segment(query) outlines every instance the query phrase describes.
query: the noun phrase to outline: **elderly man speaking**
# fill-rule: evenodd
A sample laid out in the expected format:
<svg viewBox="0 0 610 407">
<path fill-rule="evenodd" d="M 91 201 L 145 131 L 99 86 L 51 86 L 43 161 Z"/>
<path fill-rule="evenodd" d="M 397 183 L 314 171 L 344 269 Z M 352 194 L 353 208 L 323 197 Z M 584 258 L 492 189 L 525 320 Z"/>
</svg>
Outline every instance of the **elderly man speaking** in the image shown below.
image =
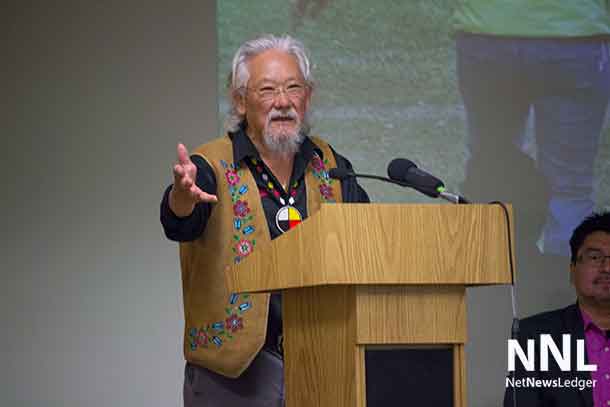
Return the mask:
<svg viewBox="0 0 610 407">
<path fill-rule="evenodd" d="M 226 265 L 240 262 L 261 245 L 279 236 L 319 209 L 322 202 L 368 202 L 368 195 L 353 179 L 340 182 L 329 178 L 327 170 L 334 167 L 351 169 L 351 164 L 321 139 L 309 136 L 308 111 L 314 86 L 310 70 L 311 64 L 302 44 L 289 36 L 279 37 L 268 35 L 245 42 L 236 52 L 229 77 L 229 94 L 232 106 L 227 122 L 227 134 L 189 152 L 183 144 L 177 146 L 178 163 L 173 166 L 174 182 L 166 190 L 161 205 L 161 221 L 168 238 L 180 242 L 185 323 L 184 350 L 186 361 L 184 391 L 184 406 L 236 407 L 279 406 L 284 405 L 283 388 L 281 294 L 234 294 L 227 289 L 223 275 Z"/>
</svg>

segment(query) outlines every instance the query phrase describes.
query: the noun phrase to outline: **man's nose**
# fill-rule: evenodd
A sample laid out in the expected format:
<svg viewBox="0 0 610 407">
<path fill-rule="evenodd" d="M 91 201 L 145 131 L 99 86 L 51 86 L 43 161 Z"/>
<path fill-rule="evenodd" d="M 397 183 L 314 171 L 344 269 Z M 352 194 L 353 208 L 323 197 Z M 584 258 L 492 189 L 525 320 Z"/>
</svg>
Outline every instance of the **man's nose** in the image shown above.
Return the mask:
<svg viewBox="0 0 610 407">
<path fill-rule="evenodd" d="M 605 256 L 601 258 L 602 263 L 601 266 L 602 270 L 606 271 L 606 272 L 610 273 L 610 256 Z"/>
<path fill-rule="evenodd" d="M 274 106 L 277 108 L 285 108 L 289 106 L 290 106 L 290 99 L 288 96 L 287 91 L 283 88 L 279 87 L 281 88 L 278 88 L 277 92 L 274 98 Z"/>
</svg>

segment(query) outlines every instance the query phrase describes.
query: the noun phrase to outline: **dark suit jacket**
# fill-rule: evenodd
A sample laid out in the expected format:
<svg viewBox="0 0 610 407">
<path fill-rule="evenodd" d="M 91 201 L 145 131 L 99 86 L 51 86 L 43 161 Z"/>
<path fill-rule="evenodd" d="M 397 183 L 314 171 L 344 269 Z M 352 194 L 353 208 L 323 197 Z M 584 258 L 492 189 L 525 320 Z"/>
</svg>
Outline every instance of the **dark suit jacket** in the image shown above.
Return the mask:
<svg viewBox="0 0 610 407">
<path fill-rule="evenodd" d="M 539 379 L 556 379 L 565 380 L 578 379 L 591 380 L 590 372 L 576 372 L 576 339 L 584 339 L 584 328 L 582 316 L 577 305 L 573 304 L 565 308 L 535 315 L 520 321 L 519 341 L 522 348 L 526 351 L 526 339 L 536 339 L 536 363 L 534 372 L 526 372 L 517 357 L 516 362 L 515 378 L 533 377 Z M 581 391 L 577 388 L 522 388 L 516 388 L 517 407 L 593 407 L 592 388 L 588 387 Z M 546 373 L 539 371 L 539 334 L 550 334 L 561 351 L 562 334 L 571 334 L 571 371 L 565 372 L 561 371 L 552 357 L 549 357 L 549 369 Z M 507 386 L 504 401 L 504 407 L 513 407 L 513 388 Z"/>
</svg>

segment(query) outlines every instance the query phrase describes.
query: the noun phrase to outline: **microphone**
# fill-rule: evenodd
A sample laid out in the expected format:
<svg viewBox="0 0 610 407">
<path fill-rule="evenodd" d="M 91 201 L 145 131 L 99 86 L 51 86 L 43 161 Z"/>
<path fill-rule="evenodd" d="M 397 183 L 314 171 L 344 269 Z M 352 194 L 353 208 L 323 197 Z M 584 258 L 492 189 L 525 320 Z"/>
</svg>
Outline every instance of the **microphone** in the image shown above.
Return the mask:
<svg viewBox="0 0 610 407">
<path fill-rule="evenodd" d="M 444 183 L 439 179 L 423 170 L 419 169 L 415 163 L 407 159 L 402 158 L 398 158 L 391 161 L 388 166 L 388 175 L 390 179 L 405 183 L 420 192 L 432 198 L 442 198 L 452 203 L 461 204 L 470 203 L 463 197 L 446 191 Z"/>
<path fill-rule="evenodd" d="M 353 177 L 375 179 L 394 184 L 415 189 L 433 198 L 439 197 L 456 204 L 469 203 L 466 199 L 458 195 L 444 191 L 444 184 L 438 179 L 418 168 L 415 164 L 408 160 L 404 159 L 395 159 L 389 164 L 388 171 L 390 178 L 367 174 L 360 174 L 345 168 L 331 168 L 328 172 L 329 177 L 335 179 L 342 181 Z M 409 171 L 413 171 L 413 167 L 417 170 L 414 177 L 411 172 L 405 177 L 402 178 L 395 174 L 407 173 L 404 168 L 409 167 Z"/>
<path fill-rule="evenodd" d="M 440 192 L 444 191 L 444 185 L 441 180 L 418 168 L 412 161 L 401 158 L 396 158 L 389 163 L 387 171 L 390 179 L 407 183 L 411 185 L 415 189 L 430 197 L 435 198 L 439 197 Z"/>
</svg>

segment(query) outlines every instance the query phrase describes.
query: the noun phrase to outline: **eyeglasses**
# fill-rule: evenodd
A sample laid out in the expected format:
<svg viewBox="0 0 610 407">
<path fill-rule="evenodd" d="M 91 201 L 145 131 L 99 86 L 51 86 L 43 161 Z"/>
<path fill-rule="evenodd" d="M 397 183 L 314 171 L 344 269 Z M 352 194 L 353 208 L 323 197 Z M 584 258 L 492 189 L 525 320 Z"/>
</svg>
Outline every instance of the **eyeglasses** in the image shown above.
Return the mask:
<svg viewBox="0 0 610 407">
<path fill-rule="evenodd" d="M 599 251 L 589 251 L 582 254 L 578 257 L 579 261 L 580 261 L 587 265 L 592 266 L 599 267 L 603 265 L 605 260 L 610 260 L 610 255 L 605 255 Z"/>
<path fill-rule="evenodd" d="M 281 85 L 272 83 L 268 83 L 252 88 L 245 88 L 254 91 L 260 100 L 264 102 L 270 102 L 274 100 L 282 93 L 286 94 L 289 99 L 296 100 L 300 100 L 305 96 L 306 90 L 306 85 L 301 82 L 295 81 L 291 81 Z"/>
</svg>

